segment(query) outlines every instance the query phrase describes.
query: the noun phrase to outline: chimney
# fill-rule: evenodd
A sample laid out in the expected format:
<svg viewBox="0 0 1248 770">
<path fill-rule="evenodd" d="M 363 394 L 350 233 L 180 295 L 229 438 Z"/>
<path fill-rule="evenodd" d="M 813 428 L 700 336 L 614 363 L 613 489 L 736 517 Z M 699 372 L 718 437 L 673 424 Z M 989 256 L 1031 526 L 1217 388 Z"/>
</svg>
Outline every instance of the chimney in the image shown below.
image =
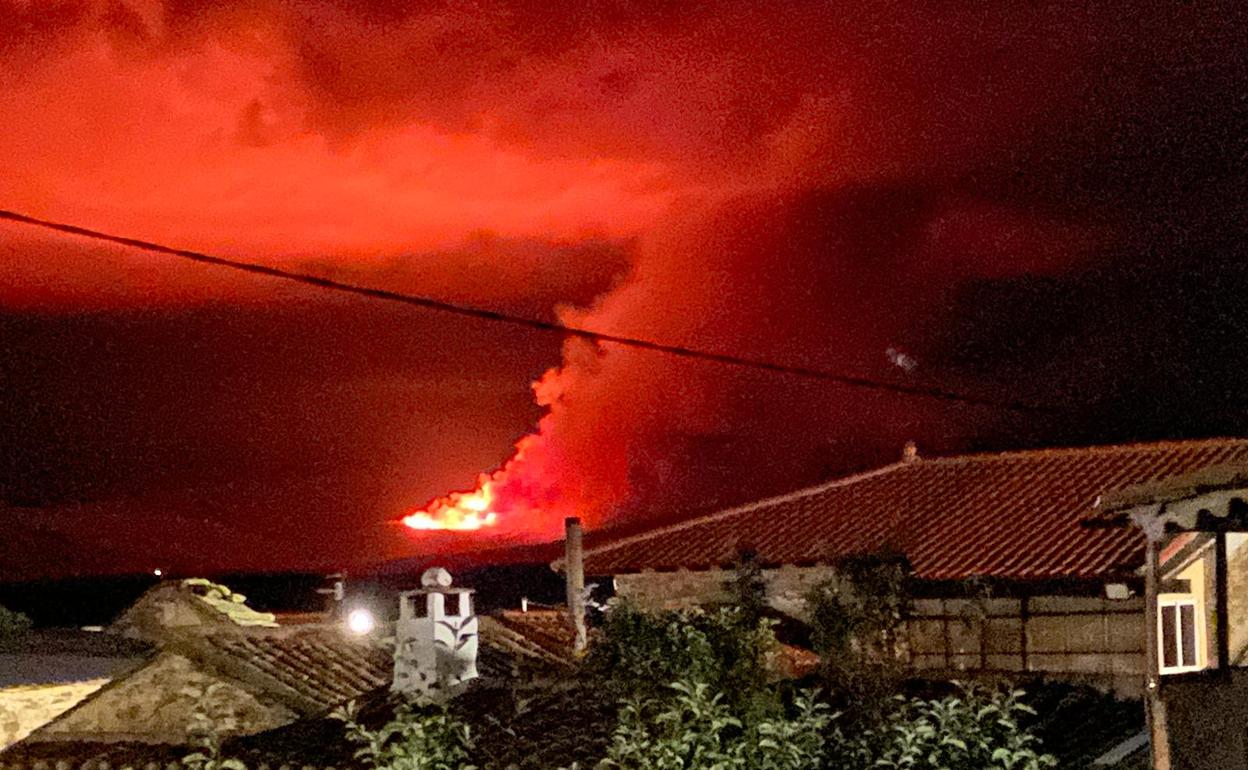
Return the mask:
<svg viewBox="0 0 1248 770">
<path fill-rule="evenodd" d="M 902 458 L 902 463 L 911 463 L 919 460 L 919 455 L 917 445 L 914 441 L 907 441 L 903 447 Z"/>
<path fill-rule="evenodd" d="M 329 586 L 322 587 L 315 589 L 317 594 L 327 597 L 324 606 L 324 612 L 331 617 L 337 617 L 342 614 L 343 602 L 346 595 L 346 587 L 347 573 L 344 571 L 326 575 L 325 580 L 330 582 Z"/>
<path fill-rule="evenodd" d="M 574 652 L 579 653 L 583 652 L 587 645 L 587 635 L 585 615 L 585 600 L 583 550 L 583 535 L 580 519 L 576 517 L 565 518 L 565 556 L 564 560 L 567 594 L 567 603 L 575 632 Z"/>
<path fill-rule="evenodd" d="M 427 700 L 435 700 L 450 696 L 458 685 L 477 677 L 478 619 L 473 613 L 472 589 L 452 588 L 451 574 L 442 568 L 431 568 L 422 575 L 422 589 L 400 593 L 400 615 L 395 631 L 393 691 Z"/>
</svg>

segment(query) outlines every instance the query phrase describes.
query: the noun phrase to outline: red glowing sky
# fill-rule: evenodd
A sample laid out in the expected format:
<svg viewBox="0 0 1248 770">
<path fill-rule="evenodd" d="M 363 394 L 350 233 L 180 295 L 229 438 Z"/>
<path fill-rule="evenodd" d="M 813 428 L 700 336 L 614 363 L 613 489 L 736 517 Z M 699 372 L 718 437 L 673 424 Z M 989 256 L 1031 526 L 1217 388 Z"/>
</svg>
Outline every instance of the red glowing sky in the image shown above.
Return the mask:
<svg viewBox="0 0 1248 770">
<path fill-rule="evenodd" d="M 780 9 L 757 3 L 434 3 L 364 1 L 0 0 L 0 206 L 159 242 L 625 334 L 862 375 L 1074 406 L 1064 418 L 1037 418 L 863 393 L 584 343 L 389 307 L 3 224 L 0 228 L 0 379 L 9 405 L 0 418 L 0 513 L 20 534 L 1 552 L 17 576 L 172 565 L 187 569 L 316 567 L 413 553 L 422 543 L 386 522 L 507 462 L 517 439 L 538 432 L 507 489 L 543 512 L 520 529 L 550 530 L 565 512 L 601 523 L 727 504 L 891 457 L 908 437 L 933 450 L 1244 431 L 1238 399 L 1218 383 L 1242 358 L 1227 331 L 1242 322 L 1246 24 L 1238 4 L 1143 9 L 1129 16 L 1081 3 L 791 3 Z M 920 363 L 912 372 L 890 365 L 885 350 L 903 348 Z M 536 405 L 528 385 L 552 369 Z"/>
</svg>

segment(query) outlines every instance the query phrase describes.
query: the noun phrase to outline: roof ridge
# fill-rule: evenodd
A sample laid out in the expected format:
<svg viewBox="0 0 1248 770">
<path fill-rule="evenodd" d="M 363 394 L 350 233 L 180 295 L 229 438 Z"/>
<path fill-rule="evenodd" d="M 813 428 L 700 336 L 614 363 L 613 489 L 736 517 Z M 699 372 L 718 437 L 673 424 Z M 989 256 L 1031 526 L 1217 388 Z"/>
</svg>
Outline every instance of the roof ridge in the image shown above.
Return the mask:
<svg viewBox="0 0 1248 770">
<path fill-rule="evenodd" d="M 960 454 L 921 456 L 917 459 L 922 463 L 933 464 L 937 463 L 950 464 L 961 462 L 1000 459 L 1011 459 L 1023 456 L 1062 456 L 1078 454 L 1107 454 L 1135 450 L 1190 448 L 1210 446 L 1248 445 L 1248 437 L 1227 436 L 1192 439 L 1169 439 L 1153 441 L 1135 441 L 1110 444 L 1068 445 L 1027 449 L 989 450 Z"/>
<path fill-rule="evenodd" d="M 816 485 L 698 516 L 682 521 L 650 529 L 584 549 L 585 558 L 594 557 L 655 538 L 748 514 L 759 510 L 812 496 L 906 468 L 945 467 L 968 463 L 1030 458 L 1110 455 L 1134 451 L 1158 451 L 1220 447 L 1248 447 L 1248 437 L 1210 437 L 1195 439 L 1177 439 L 1157 441 L 1023 449 L 918 458 L 908 462 L 904 460 L 866 471 L 837 478 Z M 557 570 L 563 568 L 563 559 L 559 558 L 550 565 Z"/>
<path fill-rule="evenodd" d="M 884 466 L 838 478 L 812 486 L 706 514 L 673 524 L 655 528 L 584 550 L 583 556 L 587 557 L 662 535 L 747 513 L 769 506 L 803 498 L 898 470 L 922 465 L 915 461 L 899 461 Z M 552 569 L 561 570 L 563 563 L 563 557 L 551 563 Z"/>
</svg>

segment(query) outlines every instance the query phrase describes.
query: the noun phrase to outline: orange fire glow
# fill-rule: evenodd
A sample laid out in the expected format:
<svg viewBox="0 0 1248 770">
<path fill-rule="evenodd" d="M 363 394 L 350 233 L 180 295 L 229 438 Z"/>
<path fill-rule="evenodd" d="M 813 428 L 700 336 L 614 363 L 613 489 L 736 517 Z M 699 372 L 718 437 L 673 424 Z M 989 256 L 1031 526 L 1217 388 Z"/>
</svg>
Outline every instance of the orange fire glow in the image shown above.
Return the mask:
<svg viewBox="0 0 1248 770">
<path fill-rule="evenodd" d="M 436 501 L 424 510 L 413 513 L 403 518 L 403 525 L 416 530 L 450 530 L 469 531 L 493 526 L 498 523 L 498 514 L 491 509 L 494 503 L 493 486 L 488 476 L 483 476 L 476 491 L 454 493 Z"/>
<path fill-rule="evenodd" d="M 513 536 L 551 535 L 548 524 L 563 514 L 560 505 L 531 484 L 517 483 L 516 470 L 542 453 L 543 433 L 548 430 L 552 418 L 549 412 L 541 421 L 537 432 L 523 437 L 516 443 L 514 454 L 502 467 L 493 471 L 479 474 L 474 490 L 451 493 L 404 517 L 401 522 L 410 529 L 421 531 L 439 530 L 472 531 L 495 527 Z M 554 367 L 533 384 L 539 403 L 550 407 L 556 397 L 560 370 Z"/>
</svg>

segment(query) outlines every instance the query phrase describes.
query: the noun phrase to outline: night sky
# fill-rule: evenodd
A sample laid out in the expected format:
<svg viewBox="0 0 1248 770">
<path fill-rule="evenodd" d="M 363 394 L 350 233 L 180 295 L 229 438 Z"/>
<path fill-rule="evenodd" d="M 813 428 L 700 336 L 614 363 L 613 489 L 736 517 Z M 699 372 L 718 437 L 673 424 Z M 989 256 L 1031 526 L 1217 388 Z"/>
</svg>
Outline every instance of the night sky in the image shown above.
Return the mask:
<svg viewBox="0 0 1248 770">
<path fill-rule="evenodd" d="M 908 438 L 927 453 L 1248 433 L 1248 45 L 1248 8 L 1241 3 L 557 2 L 404 3 L 361 0 L 206 2 L 199 0 L 0 0 L 0 208 L 317 275 L 713 351 L 1053 408 L 1035 414 L 860 390 L 430 313 L 0 222 L 0 579 L 145 570 L 322 569 L 438 550 L 448 540 L 398 527 L 396 519 L 499 468 L 497 530 L 455 538 L 459 544 L 557 535 L 563 515 L 579 514 L 594 526 L 686 515 L 896 459 Z"/>
</svg>

